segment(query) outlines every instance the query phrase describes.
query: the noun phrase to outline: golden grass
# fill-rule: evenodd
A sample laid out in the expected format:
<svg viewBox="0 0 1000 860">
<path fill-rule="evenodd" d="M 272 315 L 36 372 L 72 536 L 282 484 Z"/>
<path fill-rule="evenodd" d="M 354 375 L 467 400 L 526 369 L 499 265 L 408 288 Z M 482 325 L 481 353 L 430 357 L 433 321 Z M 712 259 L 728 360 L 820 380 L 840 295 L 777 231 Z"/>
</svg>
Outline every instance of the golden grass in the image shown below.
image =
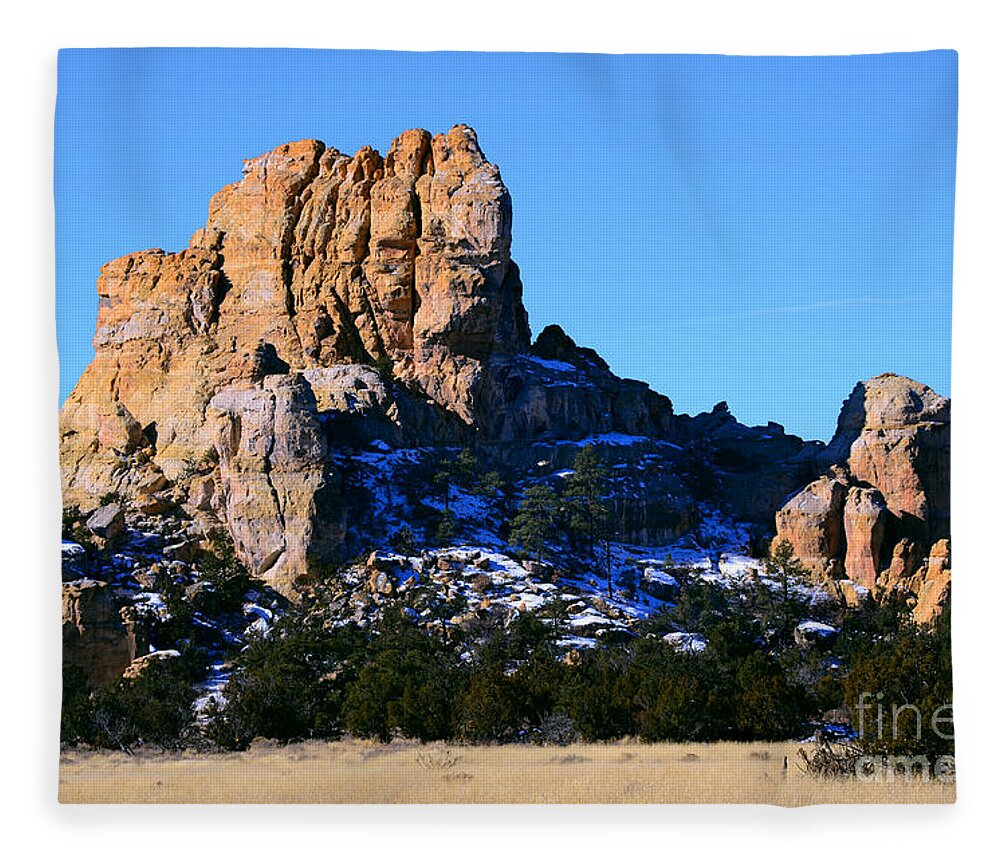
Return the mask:
<svg viewBox="0 0 1000 860">
<path fill-rule="evenodd" d="M 116 753 L 67 751 L 60 760 L 59 801 L 67 803 L 758 803 L 794 806 L 822 803 L 954 803 L 955 784 L 917 780 L 867 783 L 856 780 L 823 780 L 803 774 L 797 765 L 798 743 L 641 744 L 627 741 L 608 744 L 577 744 L 565 747 L 511 746 L 470 746 L 400 742 L 385 745 L 351 740 L 330 743 L 310 742 L 287 746 L 261 745 L 241 754 L 143 754 L 132 756 Z"/>
</svg>

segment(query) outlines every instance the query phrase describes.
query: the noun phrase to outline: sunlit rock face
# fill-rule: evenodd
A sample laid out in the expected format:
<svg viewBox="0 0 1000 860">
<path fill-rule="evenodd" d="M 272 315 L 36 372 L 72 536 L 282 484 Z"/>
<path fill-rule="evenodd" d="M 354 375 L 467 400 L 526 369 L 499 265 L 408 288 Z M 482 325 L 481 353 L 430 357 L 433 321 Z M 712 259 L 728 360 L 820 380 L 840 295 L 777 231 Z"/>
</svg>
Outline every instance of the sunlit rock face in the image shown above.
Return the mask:
<svg viewBox="0 0 1000 860">
<path fill-rule="evenodd" d="M 109 493 L 137 499 L 149 510 L 178 503 L 227 526 L 240 557 L 258 574 L 286 586 L 305 574 L 309 557 L 327 558 L 344 535 L 337 500 L 340 478 L 327 455 L 328 447 L 383 439 L 393 445 L 501 444 L 547 436 L 576 438 L 600 431 L 663 432 L 670 424 L 671 402 L 640 384 L 617 379 L 602 362 L 568 372 L 586 378 L 578 385 L 552 386 L 552 368 L 533 361 L 519 272 L 511 257 L 512 205 L 498 168 L 485 158 L 473 129 L 457 125 L 444 135 L 413 129 L 397 136 L 384 157 L 368 146 L 349 156 L 312 139 L 290 143 L 244 163 L 242 178 L 213 195 L 205 227 L 177 254 L 156 249 L 134 253 L 104 265 L 98 280 L 99 312 L 93 359 L 60 414 L 64 502 L 88 510 Z"/>
<path fill-rule="evenodd" d="M 380 526 L 356 493 L 357 455 L 367 446 L 429 450 L 473 448 L 485 463 L 521 478 L 569 467 L 586 439 L 598 443 L 619 477 L 614 507 L 619 537 L 635 543 L 663 543 L 687 532 L 698 522 L 697 503 L 708 498 L 763 534 L 780 506 L 779 531 L 791 533 L 811 568 L 868 582 L 883 568 L 899 533 L 927 543 L 947 531 L 947 401 L 913 382 L 892 376 L 870 381 L 853 394 L 831 447 L 802 441 L 775 424 L 746 428 L 724 406 L 694 417 L 675 414 L 670 400 L 639 381 L 619 378 L 595 351 L 579 346 L 558 325 L 547 326 L 532 343 L 518 268 L 511 258 L 512 202 L 497 166 L 487 160 L 472 129 L 460 125 L 441 135 L 414 128 L 396 137 L 384 156 L 367 145 L 350 156 L 313 139 L 289 143 L 244 163 L 242 178 L 212 196 L 205 225 L 182 251 L 146 250 L 107 263 L 99 273 L 95 356 L 61 411 L 61 447 L 64 503 L 90 513 L 113 495 L 130 515 L 181 511 L 207 535 L 222 528 L 250 572 L 290 595 L 318 568 L 343 558 L 352 535 Z M 851 476 L 820 490 L 820 501 L 782 506 L 790 494 L 820 478 L 820 465 L 842 461 Z"/>
<path fill-rule="evenodd" d="M 883 374 L 858 384 L 844 403 L 834 437 L 819 460 L 836 464 L 830 474 L 791 497 L 776 513 L 777 540 L 789 540 L 796 554 L 815 575 L 844 576 L 860 586 L 886 595 L 902 591 L 911 601 L 915 618 L 923 622 L 933 620 L 947 603 L 950 587 L 950 401 L 919 382 L 893 374 Z M 839 494 L 830 489 L 836 485 L 843 487 Z"/>
</svg>

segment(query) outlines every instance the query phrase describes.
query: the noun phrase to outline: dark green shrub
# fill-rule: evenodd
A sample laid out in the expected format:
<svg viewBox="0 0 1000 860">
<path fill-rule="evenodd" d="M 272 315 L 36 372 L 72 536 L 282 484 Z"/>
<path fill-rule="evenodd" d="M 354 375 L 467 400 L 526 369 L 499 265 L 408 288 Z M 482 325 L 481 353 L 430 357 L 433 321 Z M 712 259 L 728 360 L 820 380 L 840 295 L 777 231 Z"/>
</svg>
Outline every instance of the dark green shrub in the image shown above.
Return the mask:
<svg viewBox="0 0 1000 860">
<path fill-rule="evenodd" d="M 950 620 L 946 617 L 933 629 L 919 629 L 911 625 L 890 638 L 863 644 L 856 642 L 850 658 L 851 666 L 843 681 L 844 696 L 863 751 L 873 755 L 925 755 L 930 758 L 954 754 L 953 726 L 951 722 L 952 686 Z"/>
<path fill-rule="evenodd" d="M 77 733 L 76 739 L 98 747 L 130 751 L 136 747 L 150 745 L 165 748 L 178 748 L 186 742 L 191 727 L 194 690 L 190 671 L 184 660 L 166 659 L 150 663 L 137 678 L 121 680 L 113 685 L 90 693 L 87 705 L 87 716 L 84 730 Z"/>
<path fill-rule="evenodd" d="M 516 679 L 507 674 L 500 663 L 489 663 L 474 670 L 464 685 L 456 705 L 455 722 L 455 734 L 466 741 L 486 743 L 508 740 L 515 736 L 522 722 L 524 713 L 523 691 Z"/>
<path fill-rule="evenodd" d="M 417 628 L 402 612 L 389 614 L 369 647 L 369 655 L 356 677 L 347 687 L 344 704 L 344 721 L 348 730 L 356 736 L 388 741 L 398 735 L 427 741 L 447 738 L 451 736 L 453 703 L 460 677 L 456 657 L 443 643 Z"/>
<path fill-rule="evenodd" d="M 268 637 L 252 642 L 239 658 L 224 692 L 226 705 L 211 712 L 207 730 L 209 738 L 224 748 L 245 748 L 256 736 L 286 741 L 312 737 L 336 736 L 342 729 L 343 690 L 354 675 L 354 663 L 363 651 L 364 637 L 355 627 L 344 627 L 326 630 L 316 621 L 290 617 L 279 622 Z"/>
</svg>

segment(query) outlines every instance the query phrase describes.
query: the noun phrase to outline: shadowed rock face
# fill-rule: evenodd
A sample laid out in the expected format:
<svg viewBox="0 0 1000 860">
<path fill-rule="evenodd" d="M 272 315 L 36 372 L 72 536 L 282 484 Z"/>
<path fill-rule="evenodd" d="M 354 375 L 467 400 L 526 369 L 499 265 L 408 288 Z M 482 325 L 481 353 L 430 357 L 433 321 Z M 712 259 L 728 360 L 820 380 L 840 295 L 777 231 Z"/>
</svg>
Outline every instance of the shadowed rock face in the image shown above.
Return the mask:
<svg viewBox="0 0 1000 860">
<path fill-rule="evenodd" d="M 882 591 L 903 590 L 912 597 L 915 617 L 925 622 L 934 618 L 946 602 L 950 583 L 949 527 L 950 523 L 950 401 L 921 383 L 890 373 L 858 384 L 842 408 L 836 434 L 819 460 L 840 465 L 790 499 L 776 514 L 777 540 L 788 540 L 801 560 L 817 575 L 837 577 L 839 572 L 863 587 Z M 817 487 L 831 487 L 839 482 L 843 487 L 843 493 L 817 492 Z M 831 531 L 844 534 L 844 543 L 828 540 Z M 803 509 L 811 512 L 810 518 L 802 515 Z"/>
<path fill-rule="evenodd" d="M 90 683 L 97 685 L 108 683 L 118 678 L 137 654 L 135 635 L 131 623 L 123 619 L 111 589 L 103 582 L 84 579 L 62 585 L 62 629 L 64 662 L 82 669 Z"/>
</svg>

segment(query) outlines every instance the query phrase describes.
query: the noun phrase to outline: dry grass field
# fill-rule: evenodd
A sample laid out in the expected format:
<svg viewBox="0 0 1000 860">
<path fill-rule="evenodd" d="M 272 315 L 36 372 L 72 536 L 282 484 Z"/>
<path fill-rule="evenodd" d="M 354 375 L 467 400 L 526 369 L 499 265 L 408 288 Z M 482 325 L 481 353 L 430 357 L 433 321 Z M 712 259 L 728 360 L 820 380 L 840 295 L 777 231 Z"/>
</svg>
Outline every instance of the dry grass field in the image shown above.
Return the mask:
<svg viewBox="0 0 1000 860">
<path fill-rule="evenodd" d="M 409 741 L 385 745 L 356 741 L 312 742 L 288 746 L 262 745 L 240 754 L 144 754 L 129 756 L 120 753 L 65 751 L 60 762 L 59 799 L 65 803 L 760 803 L 793 806 L 822 803 L 953 803 L 956 786 L 942 782 L 826 780 L 806 775 L 797 767 L 799 743 L 641 744 L 637 743 L 579 744 L 565 747 L 424 745 Z"/>
</svg>

